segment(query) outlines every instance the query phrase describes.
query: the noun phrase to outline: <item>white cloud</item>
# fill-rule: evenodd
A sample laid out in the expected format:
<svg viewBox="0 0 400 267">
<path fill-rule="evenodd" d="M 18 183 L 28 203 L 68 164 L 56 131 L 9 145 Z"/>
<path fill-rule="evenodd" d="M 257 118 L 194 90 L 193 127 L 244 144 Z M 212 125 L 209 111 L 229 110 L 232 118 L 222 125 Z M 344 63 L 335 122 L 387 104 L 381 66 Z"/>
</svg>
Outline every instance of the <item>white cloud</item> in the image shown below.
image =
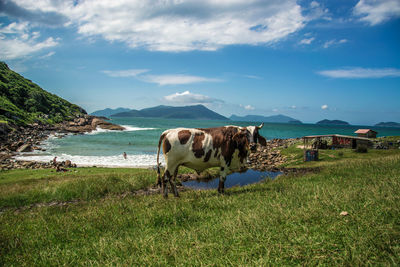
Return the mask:
<svg viewBox="0 0 400 267">
<path fill-rule="evenodd" d="M 323 110 L 327 110 L 328 109 L 328 105 L 325 104 L 321 106 L 322 111 Z"/>
<path fill-rule="evenodd" d="M 38 41 L 40 34 L 39 32 L 35 31 L 31 33 L 30 25 L 27 23 L 15 23 L 15 22 L 1 28 L 0 29 L 0 58 L 4 60 L 8 60 L 27 57 L 31 56 L 32 54 L 45 49 L 58 45 L 58 41 L 50 37 L 42 41 Z"/>
<path fill-rule="evenodd" d="M 379 69 L 375 68 L 341 68 L 343 69 L 326 70 L 317 72 L 321 75 L 326 76 L 332 78 L 374 78 L 395 77 L 400 77 L 400 69 L 390 68 L 383 68 Z"/>
<path fill-rule="evenodd" d="M 44 55 L 39 57 L 40 59 L 44 59 L 52 57 L 55 53 L 56 52 L 52 51 Z"/>
<path fill-rule="evenodd" d="M 103 70 L 102 72 L 106 74 L 111 77 L 135 77 L 141 74 L 150 71 L 146 69 L 129 69 L 127 70 L 116 70 L 118 71 Z"/>
<path fill-rule="evenodd" d="M 360 17 L 359 20 L 366 22 L 372 26 L 382 23 L 392 18 L 399 17 L 400 15 L 400 0 L 360 0 L 356 5 L 353 10 L 353 14 Z"/>
<path fill-rule="evenodd" d="M 148 50 L 167 51 L 215 50 L 228 45 L 248 44 L 253 45 L 267 45 L 272 44 L 303 28 L 308 20 L 302 14 L 302 9 L 296 0 L 272 0 L 268 1 L 260 0 L 238 0 L 224 1 L 208 0 L 166 1 L 158 0 L 150 1 L 114 0 L 92 1 L 67 1 L 29 0 L 16 0 L 18 5 L 28 10 L 39 10 L 43 12 L 57 12 L 69 19 L 69 24 L 77 27 L 79 33 L 87 37 L 100 36 L 109 41 L 116 41 L 123 42 L 132 48 L 142 47 Z"/>
<path fill-rule="evenodd" d="M 220 82 L 223 80 L 212 78 L 208 78 L 204 77 L 187 75 L 175 74 L 168 74 L 164 75 L 144 75 L 140 77 L 140 79 L 146 82 L 152 83 L 156 83 L 160 85 L 177 85 L 188 84 L 206 82 Z"/>
<path fill-rule="evenodd" d="M 181 93 L 178 92 L 171 95 L 164 96 L 164 99 L 169 102 L 171 102 L 177 104 L 205 104 L 219 102 L 219 103 L 223 103 L 224 101 L 207 96 L 198 94 L 191 93 L 190 91 L 185 91 Z"/>
<path fill-rule="evenodd" d="M 206 82 L 221 82 L 222 80 L 214 78 L 210 78 L 198 76 L 177 74 L 170 74 L 156 75 L 148 74 L 142 75 L 151 71 L 147 69 L 128 69 L 126 70 L 117 70 L 113 71 L 109 70 L 105 70 L 101 71 L 103 73 L 111 77 L 133 77 L 141 81 L 158 84 L 162 86 L 165 85 L 177 85 L 197 83 Z"/>
<path fill-rule="evenodd" d="M 306 38 L 301 40 L 300 43 L 300 44 L 304 44 L 308 45 L 312 43 L 315 39 L 316 38 L 312 37 L 310 38 Z"/>
<path fill-rule="evenodd" d="M 259 76 L 253 75 L 244 75 L 244 77 L 251 79 L 262 80 L 263 78 Z"/>
<path fill-rule="evenodd" d="M 255 108 L 253 106 L 249 105 L 244 105 L 240 104 L 240 107 L 242 107 L 246 110 L 255 110 Z"/>
<path fill-rule="evenodd" d="M 323 47 L 325 48 L 329 48 L 330 46 L 334 46 L 346 43 L 349 41 L 346 39 L 342 39 L 338 40 L 334 39 L 332 40 L 330 40 L 324 43 Z"/>
<path fill-rule="evenodd" d="M 277 112 L 280 111 L 276 108 L 272 109 L 273 112 Z"/>
<path fill-rule="evenodd" d="M 329 21 L 333 19 L 332 18 L 330 14 L 328 9 L 323 7 L 321 4 L 316 1 L 312 1 L 309 6 L 309 7 L 303 10 L 306 15 L 307 20 L 316 20 L 321 19 Z"/>
</svg>

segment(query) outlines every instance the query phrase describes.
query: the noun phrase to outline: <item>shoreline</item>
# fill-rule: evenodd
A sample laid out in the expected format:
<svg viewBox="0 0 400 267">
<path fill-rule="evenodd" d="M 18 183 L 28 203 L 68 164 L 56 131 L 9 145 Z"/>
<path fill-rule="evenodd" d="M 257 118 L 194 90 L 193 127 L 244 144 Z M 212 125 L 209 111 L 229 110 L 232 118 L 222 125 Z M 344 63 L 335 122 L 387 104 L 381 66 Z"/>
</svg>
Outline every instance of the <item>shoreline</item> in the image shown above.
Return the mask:
<svg viewBox="0 0 400 267">
<path fill-rule="evenodd" d="M 55 136 L 58 138 L 62 138 L 70 134 L 76 135 L 89 133 L 98 129 L 121 131 L 126 129 L 124 127 L 105 121 L 106 118 L 98 117 L 90 115 L 80 116 L 71 121 L 66 121 L 53 125 L 48 125 L 35 123 L 23 126 L 10 126 L 7 124 L 2 124 L 0 135 L 1 144 L 0 145 L 0 170 L 5 170 L 31 168 L 54 168 L 53 164 L 49 162 L 30 161 L 18 160 L 14 158 L 21 154 L 19 153 L 38 151 L 45 151 L 47 150 L 41 147 L 43 141 L 48 140 L 51 136 Z M 64 165 L 65 161 L 62 166 L 69 167 L 69 164 Z"/>
<path fill-rule="evenodd" d="M 261 171 L 285 171 L 279 166 L 286 162 L 286 157 L 281 155 L 280 150 L 282 148 L 286 148 L 299 140 L 299 138 L 289 138 L 287 139 L 272 139 L 267 141 L 267 146 L 265 147 L 258 146 L 256 152 L 250 154 L 248 158 L 248 169 L 251 169 Z M 30 155 L 13 152 L 5 155 L 0 153 L 0 170 L 25 169 L 37 169 L 56 168 L 52 161 L 53 155 L 48 155 L 48 159 L 44 160 L 32 160 L 35 156 L 42 157 L 44 155 Z M 69 158 L 60 158 L 63 160 L 56 162 L 60 167 L 67 168 L 73 167 L 84 168 L 98 167 L 101 168 L 127 168 L 132 169 L 136 168 L 141 169 L 156 169 L 156 160 L 154 157 L 154 164 L 138 164 L 126 162 L 127 163 L 118 165 L 118 163 L 112 164 L 92 163 L 94 164 L 80 163 L 78 159 L 74 161 L 73 155 Z M 134 156 L 136 155 L 130 155 L 128 159 L 135 161 Z M 102 156 L 95 156 L 101 160 Z M 30 158 L 24 161 L 24 157 Z M 150 156 L 156 157 L 156 155 L 151 154 Z M 78 157 L 85 158 L 85 156 L 76 156 Z M 161 162 L 163 162 L 163 157 L 161 157 Z M 50 134 L 46 137 L 49 138 Z M 115 157 L 119 157 L 117 154 Z M 87 156 L 88 158 L 93 156 Z"/>
</svg>

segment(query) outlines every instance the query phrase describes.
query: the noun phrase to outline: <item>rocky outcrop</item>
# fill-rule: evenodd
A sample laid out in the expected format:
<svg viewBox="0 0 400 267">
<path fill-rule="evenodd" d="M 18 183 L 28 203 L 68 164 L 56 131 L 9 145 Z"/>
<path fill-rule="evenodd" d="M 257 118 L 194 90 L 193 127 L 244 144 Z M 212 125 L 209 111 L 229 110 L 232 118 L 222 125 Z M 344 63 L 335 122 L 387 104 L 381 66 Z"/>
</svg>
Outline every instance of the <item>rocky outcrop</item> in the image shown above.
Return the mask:
<svg viewBox="0 0 400 267">
<path fill-rule="evenodd" d="M 286 161 L 286 156 L 283 156 L 280 151 L 281 148 L 286 148 L 291 145 L 295 143 L 299 139 L 273 139 L 267 141 L 267 146 L 263 147 L 259 145 L 257 147 L 257 151 L 250 154 L 248 158 L 249 162 L 249 168 L 262 171 L 276 171 L 280 169 L 280 165 L 284 164 Z"/>
<path fill-rule="evenodd" d="M 90 132 L 97 129 L 98 128 L 110 130 L 118 130 L 116 131 L 124 130 L 125 128 L 121 126 L 113 124 L 95 116 L 86 115 L 83 117 L 76 118 L 74 121 L 65 122 L 56 126 L 60 127 L 59 128 L 67 132 L 77 133 L 81 133 Z"/>
<path fill-rule="evenodd" d="M 77 165 L 68 160 L 60 162 L 57 162 L 55 165 L 52 161 L 48 162 L 25 161 L 21 160 L 16 160 L 12 158 L 12 155 L 8 154 L 0 154 L 0 170 L 24 169 L 54 169 L 57 171 L 69 171 L 65 168 L 75 168 L 78 166 Z"/>
</svg>

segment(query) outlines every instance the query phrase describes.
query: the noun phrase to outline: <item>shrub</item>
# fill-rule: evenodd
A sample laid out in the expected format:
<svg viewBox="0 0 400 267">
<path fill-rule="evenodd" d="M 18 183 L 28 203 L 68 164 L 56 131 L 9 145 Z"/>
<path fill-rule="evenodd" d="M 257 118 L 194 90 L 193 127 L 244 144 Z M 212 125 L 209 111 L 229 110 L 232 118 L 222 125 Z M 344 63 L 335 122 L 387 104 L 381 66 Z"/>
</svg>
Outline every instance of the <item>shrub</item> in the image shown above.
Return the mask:
<svg viewBox="0 0 400 267">
<path fill-rule="evenodd" d="M 360 153 L 367 153 L 368 151 L 368 149 L 366 145 L 358 145 L 356 149 L 355 148 L 355 152 Z"/>
</svg>

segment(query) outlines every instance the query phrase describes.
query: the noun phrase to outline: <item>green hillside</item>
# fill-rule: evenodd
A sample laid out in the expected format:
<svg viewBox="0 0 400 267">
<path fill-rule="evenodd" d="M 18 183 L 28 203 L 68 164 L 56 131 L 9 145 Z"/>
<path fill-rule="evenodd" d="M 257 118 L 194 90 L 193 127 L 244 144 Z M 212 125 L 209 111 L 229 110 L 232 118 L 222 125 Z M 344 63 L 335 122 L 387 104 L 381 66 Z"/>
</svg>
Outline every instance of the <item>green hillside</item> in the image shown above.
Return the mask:
<svg viewBox="0 0 400 267">
<path fill-rule="evenodd" d="M 75 118 L 78 115 L 86 114 L 86 111 L 79 107 L 61 98 L 42 89 L 38 85 L 9 69 L 6 63 L 0 61 L 0 121 L 6 121 L 11 124 L 25 125 L 30 123 L 37 122 L 47 123 L 51 124 Z"/>
</svg>

